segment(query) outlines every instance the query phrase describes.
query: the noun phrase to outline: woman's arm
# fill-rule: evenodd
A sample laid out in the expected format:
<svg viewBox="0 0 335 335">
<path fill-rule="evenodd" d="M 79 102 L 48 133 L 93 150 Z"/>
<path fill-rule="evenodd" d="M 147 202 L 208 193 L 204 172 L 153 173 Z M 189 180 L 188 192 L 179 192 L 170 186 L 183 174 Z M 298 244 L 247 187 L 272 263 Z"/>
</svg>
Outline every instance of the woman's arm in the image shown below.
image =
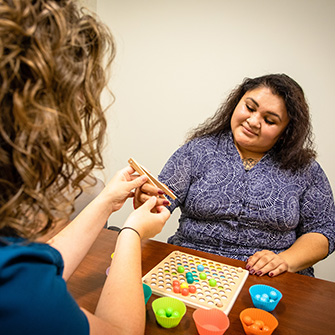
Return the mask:
<svg viewBox="0 0 335 335">
<path fill-rule="evenodd" d="M 64 261 L 64 268 L 63 277 L 66 281 L 75 270 L 85 256 L 111 214 L 120 209 L 128 198 L 133 196 L 132 189 L 139 187 L 148 179 L 144 176 L 139 177 L 131 175 L 135 172 L 131 167 L 126 167 L 118 172 L 102 191 L 77 217 L 55 236 L 47 242 L 61 253 Z"/>
<path fill-rule="evenodd" d="M 123 229 L 118 238 L 111 267 L 98 303 L 95 314 L 83 310 L 88 319 L 91 334 L 121 334 L 128 335 L 143 334 L 145 325 L 145 308 L 142 283 L 141 258 L 141 239 L 153 237 L 160 232 L 171 213 L 164 207 L 156 205 L 157 197 L 151 197 L 142 207 L 130 214 L 123 227 L 130 227 L 136 230 L 138 234 L 133 229 Z M 141 177 L 131 176 L 134 171 L 130 166 L 120 171 L 116 175 L 100 194 L 65 228 L 50 241 L 51 245 L 60 251 L 64 260 L 64 279 L 69 278 L 86 254 L 98 235 L 111 213 L 122 207 L 126 199 L 133 196 L 132 190 L 146 182 L 147 177 Z M 151 213 L 154 208 L 156 213 Z"/>
<path fill-rule="evenodd" d="M 296 241 L 290 248 L 279 254 L 287 263 L 289 272 L 296 272 L 307 268 L 313 265 L 324 258 L 328 255 L 328 250 L 329 246 L 328 239 L 323 235 L 319 233 L 308 233 L 299 237 Z"/>
<path fill-rule="evenodd" d="M 318 163 L 314 162 L 305 176 L 309 182 L 309 186 L 305 191 L 300 200 L 300 223 L 296 230 L 296 233 L 298 237 L 291 247 L 277 255 L 269 250 L 265 250 L 256 253 L 249 258 L 246 267 L 254 274 L 261 274 L 269 273 L 270 276 L 275 276 L 285 271 L 296 272 L 307 268 L 326 257 L 330 253 L 334 252 L 335 232 L 335 208 L 334 201 L 330 184 L 324 172 Z"/>
<path fill-rule="evenodd" d="M 327 256 L 329 246 L 328 239 L 323 235 L 319 233 L 306 233 L 298 238 L 292 246 L 286 250 L 278 254 L 268 250 L 265 250 L 257 252 L 248 259 L 246 267 L 251 274 L 255 274 L 260 276 L 267 274 L 272 277 L 280 274 L 286 271 L 295 272 L 305 269 L 313 265 Z"/>
<path fill-rule="evenodd" d="M 124 225 L 133 228 L 139 232 L 140 237 L 132 229 L 126 229 L 122 231 L 118 238 L 110 270 L 104 286 L 94 315 L 84 310 L 90 324 L 90 334 L 115 334 L 136 335 L 144 333 L 145 323 L 145 307 L 142 282 L 141 281 L 142 274 L 141 267 L 141 238 L 147 238 L 152 237 L 159 233 L 170 215 L 169 211 L 164 207 L 156 205 L 157 197 L 151 197 L 145 204 L 131 214 Z M 157 213 L 150 212 L 154 207 L 157 211 Z"/>
</svg>

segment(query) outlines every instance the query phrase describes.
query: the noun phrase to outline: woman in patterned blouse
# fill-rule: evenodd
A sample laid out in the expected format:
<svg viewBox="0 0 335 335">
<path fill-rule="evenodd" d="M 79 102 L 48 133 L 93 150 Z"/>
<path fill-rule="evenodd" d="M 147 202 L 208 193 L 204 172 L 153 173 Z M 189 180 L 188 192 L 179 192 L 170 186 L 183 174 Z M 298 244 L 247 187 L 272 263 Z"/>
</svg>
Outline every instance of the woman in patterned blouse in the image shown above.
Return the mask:
<svg viewBox="0 0 335 335">
<path fill-rule="evenodd" d="M 331 187 L 323 170 L 315 160 L 316 153 L 313 147 L 309 109 L 302 89 L 294 80 L 284 74 L 273 74 L 252 79 L 248 78 L 230 94 L 225 103 L 221 105 L 215 115 L 191 132 L 185 144 L 176 151 L 168 161 L 160 174 L 159 179 L 170 187 L 177 197 L 176 201 L 170 199 L 169 208 L 171 212 L 178 206 L 181 211 L 178 231 L 168 239 L 169 243 L 246 261 L 246 267 L 251 274 L 275 276 L 285 271 L 296 272 L 314 276 L 312 265 L 324 258 L 334 251 L 335 234 L 335 208 Z M 160 195 L 161 191 L 145 183 L 136 193 L 135 206 L 137 207 L 147 200 L 149 194 Z M 164 204 L 163 199 L 157 203 Z"/>
</svg>

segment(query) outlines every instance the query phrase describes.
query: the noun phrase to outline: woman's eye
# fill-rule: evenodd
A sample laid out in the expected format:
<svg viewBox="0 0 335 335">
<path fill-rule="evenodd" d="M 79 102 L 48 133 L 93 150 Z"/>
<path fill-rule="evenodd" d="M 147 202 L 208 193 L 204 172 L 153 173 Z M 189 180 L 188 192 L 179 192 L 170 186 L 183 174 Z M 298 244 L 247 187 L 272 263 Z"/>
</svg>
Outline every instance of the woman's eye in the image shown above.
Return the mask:
<svg viewBox="0 0 335 335">
<path fill-rule="evenodd" d="M 248 105 L 246 105 L 247 109 L 251 112 L 254 112 L 256 110 L 254 109 Z"/>
<path fill-rule="evenodd" d="M 266 118 L 265 117 L 265 122 L 270 125 L 272 125 L 276 123 L 272 121 Z"/>
</svg>

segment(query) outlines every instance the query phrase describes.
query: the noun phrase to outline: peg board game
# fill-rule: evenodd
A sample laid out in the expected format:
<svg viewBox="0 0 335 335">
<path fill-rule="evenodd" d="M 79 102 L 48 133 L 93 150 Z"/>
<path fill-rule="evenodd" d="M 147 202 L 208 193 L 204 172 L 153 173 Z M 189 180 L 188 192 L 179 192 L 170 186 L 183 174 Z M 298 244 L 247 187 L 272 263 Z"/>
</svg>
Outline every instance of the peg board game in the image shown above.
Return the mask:
<svg viewBox="0 0 335 335">
<path fill-rule="evenodd" d="M 228 315 L 248 276 L 248 271 L 239 267 L 235 267 L 178 251 L 173 251 L 142 278 L 143 282 L 150 286 L 152 290 L 156 295 L 173 297 L 183 301 L 187 305 L 194 308 L 203 308 L 207 309 L 214 308 L 218 308 Z M 192 283 L 196 288 L 196 293 L 190 293 L 186 296 L 180 293 L 174 293 L 173 282 L 176 281 L 186 284 L 188 271 L 193 274 L 194 282 Z M 184 272 L 179 273 L 180 267 L 184 268 Z M 203 278 L 206 273 L 206 279 L 201 279 L 200 274 Z M 199 265 L 202 270 L 202 271 L 197 270 Z M 211 281 L 211 286 L 208 282 L 212 279 L 216 279 Z M 213 287 L 213 282 L 216 283 Z"/>
</svg>

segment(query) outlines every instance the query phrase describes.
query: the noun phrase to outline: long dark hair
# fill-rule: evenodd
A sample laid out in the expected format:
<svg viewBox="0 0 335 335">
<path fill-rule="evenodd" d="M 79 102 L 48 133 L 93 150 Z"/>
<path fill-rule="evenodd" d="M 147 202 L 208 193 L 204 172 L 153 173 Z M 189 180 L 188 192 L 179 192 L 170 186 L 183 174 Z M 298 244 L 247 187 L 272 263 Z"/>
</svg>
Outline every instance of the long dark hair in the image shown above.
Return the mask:
<svg viewBox="0 0 335 335">
<path fill-rule="evenodd" d="M 281 137 L 271 150 L 273 159 L 279 164 L 281 168 L 296 171 L 305 167 L 316 157 L 316 152 L 314 149 L 312 129 L 309 108 L 303 91 L 299 84 L 291 78 L 285 74 L 271 74 L 255 78 L 247 78 L 235 89 L 230 94 L 226 100 L 219 108 L 215 114 L 190 132 L 188 134 L 186 142 L 199 137 L 227 132 L 231 131 L 231 117 L 237 105 L 246 92 L 250 91 L 262 86 L 271 89 L 272 93 L 281 97 L 284 101 L 290 121 Z"/>
<path fill-rule="evenodd" d="M 45 234 L 57 219 L 68 219 L 69 213 L 73 200 L 65 195 L 70 188 L 76 194 L 80 188 L 80 182 L 92 172 L 93 168 L 103 168 L 101 152 L 106 124 L 104 113 L 100 104 L 100 95 L 107 82 L 104 68 L 108 68 L 115 54 L 113 38 L 106 26 L 91 15 L 80 11 L 73 0 L 26 0 L 16 1 L 6 0 L 0 2 L 1 19 L 0 24 L 0 213 L 0 235 L 15 235 L 30 238 Z"/>
</svg>

